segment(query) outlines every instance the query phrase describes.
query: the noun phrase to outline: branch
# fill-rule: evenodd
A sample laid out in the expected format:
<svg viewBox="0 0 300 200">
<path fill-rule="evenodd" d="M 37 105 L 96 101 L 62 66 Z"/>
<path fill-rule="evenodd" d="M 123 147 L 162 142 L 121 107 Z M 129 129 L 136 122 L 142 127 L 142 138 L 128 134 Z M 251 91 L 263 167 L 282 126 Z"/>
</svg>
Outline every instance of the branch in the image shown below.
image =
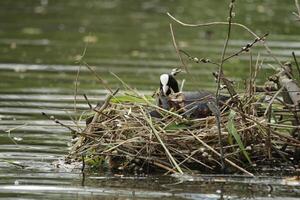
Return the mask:
<svg viewBox="0 0 300 200">
<path fill-rule="evenodd" d="M 168 12 L 167 13 L 167 14 L 171 19 L 184 26 L 193 27 L 209 26 L 214 25 L 227 25 L 230 23 L 228 22 L 212 22 L 197 24 L 193 24 L 185 23 L 177 19 Z M 251 29 L 244 25 L 239 23 L 231 23 L 231 25 L 239 26 L 240 27 L 244 29 L 256 38 L 259 38 L 259 36 L 251 30 Z"/>
<path fill-rule="evenodd" d="M 237 52 L 229 56 L 224 59 L 224 62 L 236 56 L 238 56 L 242 53 L 244 52 L 248 52 L 257 42 L 264 41 L 269 34 L 270 33 L 267 33 L 262 36 L 263 37 L 256 38 L 250 43 L 243 47 Z M 200 58 L 191 56 L 188 52 L 183 50 L 179 49 L 179 52 L 182 53 L 188 57 L 188 59 L 196 63 L 209 63 L 219 66 L 221 65 L 217 63 L 212 61 L 208 58 Z"/>
<path fill-rule="evenodd" d="M 184 26 L 191 27 L 200 27 L 204 26 L 219 25 L 227 25 L 230 23 L 228 22 L 213 22 L 197 24 L 193 24 L 185 23 L 177 19 L 169 13 L 166 14 L 171 18 L 171 19 Z M 246 30 L 249 33 L 256 38 L 259 38 L 259 36 L 249 28 L 246 26 L 242 24 L 238 23 L 231 23 L 231 25 L 237 26 L 242 28 Z M 282 63 L 273 55 L 271 50 L 263 40 L 262 42 L 263 46 L 264 46 L 267 51 L 267 52 L 282 68 L 284 67 Z"/>
<path fill-rule="evenodd" d="M 190 54 L 183 50 L 179 49 L 179 52 L 184 54 L 184 55 L 188 57 L 188 59 L 196 63 L 201 63 L 199 62 L 204 63 L 209 63 L 219 66 L 219 64 L 210 60 L 209 58 L 201 58 L 199 59 L 198 57 L 194 57 L 190 55 Z"/>
<path fill-rule="evenodd" d="M 241 48 L 242 49 L 237 52 L 231 55 L 224 59 L 224 62 L 232 58 L 233 57 L 237 56 L 244 52 L 248 52 L 252 47 L 252 46 L 258 42 L 263 41 L 264 41 L 269 34 L 270 33 L 267 33 L 262 36 L 263 37 L 255 38 L 255 40 L 251 43 L 249 43 L 245 46 Z"/>
<path fill-rule="evenodd" d="M 294 12 L 293 13 L 298 19 L 299 17 L 298 21 L 300 21 L 300 6 L 298 0 L 295 0 L 295 3 L 297 10 L 298 13 Z"/>
</svg>

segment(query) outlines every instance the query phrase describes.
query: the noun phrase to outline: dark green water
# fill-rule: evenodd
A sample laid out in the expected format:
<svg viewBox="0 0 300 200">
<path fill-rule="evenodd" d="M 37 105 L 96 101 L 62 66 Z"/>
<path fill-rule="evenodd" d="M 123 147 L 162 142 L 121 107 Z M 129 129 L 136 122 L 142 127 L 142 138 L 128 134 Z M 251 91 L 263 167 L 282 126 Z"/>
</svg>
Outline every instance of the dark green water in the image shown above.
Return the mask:
<svg viewBox="0 0 300 200">
<path fill-rule="evenodd" d="M 0 0 L 0 199 L 99 199 L 222 199 L 240 199 L 244 198 L 267 199 L 296 199 L 300 196 L 299 182 L 285 182 L 277 177 L 251 180 L 243 177 L 223 181 L 190 177 L 183 179 L 176 177 L 116 177 L 110 174 L 91 174 L 86 177 L 83 188 L 81 171 L 64 168 L 56 169 L 52 163 L 62 158 L 68 152 L 68 143 L 71 138 L 69 131 L 42 116 L 41 111 L 55 116 L 67 124 L 75 126 L 69 116 L 73 116 L 74 82 L 79 65 L 76 61 L 82 54 L 86 45 L 86 40 L 90 41 L 84 58 L 113 89 L 121 85 L 109 72 L 114 72 L 129 84 L 148 94 L 157 88 L 159 75 L 181 65 L 172 44 L 169 27 L 170 20 L 165 13 L 169 12 L 185 22 L 195 23 L 217 21 L 226 21 L 227 15 L 228 1 L 214 0 L 180 0 L 150 0 L 146 1 L 126 0 Z M 296 10 L 293 0 L 239 0 L 236 5 L 234 21 L 245 24 L 258 34 L 270 33 L 268 43 L 274 55 L 282 62 L 292 60 L 291 51 L 300 56 L 300 24 L 291 13 Z M 226 26 L 220 26 L 197 28 L 188 28 L 173 24 L 174 30 L 179 47 L 200 58 L 207 57 L 215 61 L 219 61 L 226 34 Z M 179 79 L 186 79 L 185 89 L 205 88 L 214 91 L 215 84 L 211 73 L 217 69 L 214 65 L 189 63 L 190 74 L 180 74 Z M 81 94 L 86 93 L 94 103 L 104 98 L 105 90 L 93 75 L 83 66 L 80 71 L 78 92 L 79 98 L 77 105 L 79 113 L 88 108 Z M 249 76 L 249 54 L 244 54 L 225 63 L 225 74 L 236 81 L 237 87 L 242 89 L 244 80 Z M 259 53 L 263 70 L 259 73 L 258 82 L 263 82 L 266 76 L 272 73 L 271 66 L 278 67 L 277 63 L 268 55 L 263 47 L 258 44 L 252 50 L 254 64 Z M 239 27 L 233 27 L 232 36 L 228 50 L 228 55 L 232 54 L 248 43 L 253 41 L 253 37 Z M 24 169 L 7 162 L 11 161 L 24 165 Z"/>
</svg>

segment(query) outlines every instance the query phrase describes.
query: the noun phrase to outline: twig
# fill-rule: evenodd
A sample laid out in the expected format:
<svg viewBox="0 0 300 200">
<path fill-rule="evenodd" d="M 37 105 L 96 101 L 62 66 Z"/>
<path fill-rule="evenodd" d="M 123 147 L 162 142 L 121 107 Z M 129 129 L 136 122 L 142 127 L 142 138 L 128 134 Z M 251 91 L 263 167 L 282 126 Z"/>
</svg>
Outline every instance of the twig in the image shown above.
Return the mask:
<svg viewBox="0 0 300 200">
<path fill-rule="evenodd" d="M 77 62 L 78 64 L 79 62 L 80 66 L 78 68 L 75 80 L 75 84 L 74 99 L 74 111 L 76 114 L 77 108 L 77 99 L 78 87 L 78 83 L 79 77 L 81 66 L 81 60 L 82 62 L 84 58 L 87 51 L 88 43 L 87 41 L 85 44 L 85 45 L 84 49 L 82 53 L 82 54 Z M 90 36 L 90 33 L 89 34 Z"/>
<path fill-rule="evenodd" d="M 228 45 L 230 39 L 231 33 L 232 17 L 233 17 L 232 14 L 235 0 L 231 0 L 231 2 L 229 6 L 229 13 L 228 28 L 227 35 L 222 52 L 221 58 L 221 62 L 219 68 L 219 70 L 218 75 L 219 73 L 217 84 L 217 90 L 216 94 L 217 104 L 219 103 L 219 95 L 220 83 L 221 77 L 223 74 L 223 65 L 225 60 L 225 56 Z"/>
<path fill-rule="evenodd" d="M 130 143 L 135 141 L 139 141 L 137 140 L 141 138 L 139 137 L 133 137 L 135 138 L 131 138 L 127 140 L 123 140 L 125 141 L 120 142 L 114 146 L 113 146 L 108 149 L 103 151 L 103 153 L 111 152 L 113 150 L 126 143 Z"/>
<path fill-rule="evenodd" d="M 87 96 L 85 95 L 87 94 L 83 94 L 84 97 L 90 109 L 93 110 L 93 111 L 103 115 L 107 117 L 108 118 L 109 118 L 111 117 L 106 114 L 102 112 L 99 112 L 97 109 L 100 107 L 101 103 L 98 103 L 95 108 L 93 108 Z"/>
<path fill-rule="evenodd" d="M 17 129 L 25 127 L 29 124 L 27 123 L 20 125 L 9 129 L 5 131 L 5 132 L 10 134 L 11 132 Z"/>
<path fill-rule="evenodd" d="M 88 99 L 86 95 L 87 94 L 83 94 L 84 97 L 90 109 L 94 109 L 93 108 Z"/>
<path fill-rule="evenodd" d="M 171 35 L 172 37 L 173 45 L 179 58 L 180 62 L 181 62 L 183 67 L 184 67 L 184 70 L 188 73 L 189 73 L 188 69 L 185 63 L 180 54 L 176 41 L 175 36 L 173 30 L 172 24 L 171 23 L 169 24 L 170 28 Z"/>
<path fill-rule="evenodd" d="M 152 164 L 156 166 L 166 170 L 166 171 L 174 173 L 174 174 L 178 172 L 174 170 L 174 169 L 160 163 L 154 160 L 152 160 Z"/>
<path fill-rule="evenodd" d="M 105 82 L 96 72 L 92 67 L 88 65 L 89 64 L 84 61 L 80 61 L 95 75 L 95 76 L 105 88 L 106 89 L 111 93 L 113 93 L 112 89 L 111 89 L 107 83 L 105 83 Z"/>
<path fill-rule="evenodd" d="M 219 105 L 220 100 L 219 91 L 220 93 L 221 83 L 221 76 L 223 76 L 223 68 L 224 60 L 226 52 L 230 37 L 231 33 L 231 25 L 233 16 L 232 14 L 235 0 L 231 0 L 229 7 L 229 12 L 228 29 L 227 36 L 225 41 L 221 57 L 221 61 L 218 72 L 217 86 L 216 95 L 216 105 Z M 221 137 L 221 128 L 220 124 L 218 124 L 219 141 L 221 158 L 222 171 L 224 172 L 225 168 L 224 161 L 223 162 L 224 158 L 223 147 Z M 220 123 L 220 120 L 217 120 L 217 122 Z"/>
<path fill-rule="evenodd" d="M 113 97 L 118 93 L 119 89 L 117 89 L 113 92 L 108 94 L 107 95 L 104 102 L 100 108 L 98 109 L 93 118 L 91 122 L 87 128 L 84 132 L 87 134 L 93 133 L 92 132 L 93 126 L 92 126 L 98 119 L 98 118 L 104 109 L 108 106 L 111 99 Z"/>
<path fill-rule="evenodd" d="M 278 136 L 286 139 L 291 141 L 295 143 L 294 146 L 296 146 L 300 147 L 300 140 L 295 139 L 286 135 L 284 135 L 272 129 L 271 128 L 271 133 Z"/>
<path fill-rule="evenodd" d="M 267 42 L 266 41 L 262 41 L 262 43 L 265 48 L 267 52 L 274 60 L 275 61 L 277 62 L 282 69 L 284 69 L 284 65 L 279 61 L 277 57 L 273 55 L 272 51 L 267 44 Z"/>
<path fill-rule="evenodd" d="M 296 57 L 295 52 L 292 52 L 293 57 L 298 71 L 300 77 L 300 69 L 299 64 Z"/>
<path fill-rule="evenodd" d="M 77 100 L 78 86 L 78 82 L 81 66 L 81 64 L 78 68 L 76 75 L 75 82 L 74 98 L 74 113 L 78 112 L 77 111 Z"/>
<path fill-rule="evenodd" d="M 178 51 L 184 54 L 184 55 L 188 57 L 188 59 L 196 63 L 201 63 L 199 62 L 204 63 L 209 63 L 219 66 L 219 64 L 210 60 L 209 58 L 200 58 L 200 59 L 196 57 L 192 57 L 188 52 L 181 49 Z"/>
<path fill-rule="evenodd" d="M 285 129 L 290 128 L 300 129 L 300 125 L 296 126 L 292 125 L 280 124 L 268 123 L 266 124 L 274 127 L 281 128 Z"/>
<path fill-rule="evenodd" d="M 267 125 L 268 129 L 267 132 L 267 136 L 266 145 L 268 158 L 270 161 L 271 157 L 271 148 L 272 150 L 271 145 L 271 129 L 270 125 Z M 268 109 L 266 109 L 265 117 L 266 115 L 267 117 L 268 123 L 272 122 L 271 121 L 272 111 L 272 99 L 269 105 L 268 104 Z"/>
<path fill-rule="evenodd" d="M 227 25 L 230 23 L 228 22 L 212 22 L 197 24 L 193 24 L 185 23 L 177 19 L 168 12 L 167 13 L 167 14 L 171 19 L 184 26 L 191 27 L 199 27 L 203 26 L 220 25 Z M 239 26 L 240 27 L 246 30 L 247 31 L 256 38 L 259 38 L 259 36 L 246 26 L 242 24 L 238 23 L 231 23 L 231 25 Z"/>
<path fill-rule="evenodd" d="M 268 113 L 268 111 L 269 113 L 271 109 L 270 109 L 274 101 L 277 97 L 282 91 L 284 88 L 285 87 L 281 87 L 274 95 L 270 101 L 264 113 L 265 118 L 266 117 Z"/>
<path fill-rule="evenodd" d="M 254 92 L 253 88 L 254 88 L 253 86 L 254 84 L 252 80 L 253 78 L 253 68 L 252 70 L 253 63 L 253 59 L 251 50 L 249 54 L 250 58 L 249 75 L 250 79 L 249 77 L 249 84 L 248 88 L 249 86 L 248 91 L 249 97 L 251 97 Z M 250 102 L 251 100 L 253 98 L 250 98 Z M 248 111 L 250 111 L 249 109 Z"/>
<path fill-rule="evenodd" d="M 51 116 L 48 116 L 46 113 L 42 112 L 42 115 L 46 117 L 50 120 L 51 120 L 60 125 L 63 127 L 67 128 L 68 129 L 73 133 L 76 133 L 77 131 L 66 125 L 61 122 L 57 119 Z"/>
<path fill-rule="evenodd" d="M 239 114 L 252 121 L 264 129 L 266 129 L 266 125 L 265 127 L 262 123 L 246 114 L 241 112 L 239 109 L 236 109 L 231 106 L 227 104 L 228 107 L 233 110 L 237 112 L 239 112 Z M 271 129 L 271 133 L 278 136 L 294 142 L 300 145 L 300 141 L 291 137 L 284 135 L 275 131 L 276 130 Z"/>
<path fill-rule="evenodd" d="M 15 166 L 19 167 L 23 169 L 28 166 L 24 165 L 8 160 L 4 159 L 0 159 L 0 162 L 4 162 Z"/>
<path fill-rule="evenodd" d="M 299 0 L 295 0 L 295 3 L 297 10 L 298 13 L 294 12 L 293 13 L 295 16 L 299 18 L 298 20 L 300 20 L 300 8 L 298 1 Z"/>
<path fill-rule="evenodd" d="M 264 41 L 269 34 L 270 33 L 267 33 L 262 36 L 263 37 L 255 38 L 255 40 L 251 43 L 249 43 L 245 46 L 241 48 L 242 49 L 237 52 L 229 56 L 224 59 L 224 62 L 236 56 L 238 56 L 242 53 L 244 52 L 248 52 L 250 49 L 250 48 L 254 47 L 252 46 L 258 42 L 263 41 Z"/>
<path fill-rule="evenodd" d="M 222 139 L 221 122 L 221 116 L 220 111 L 218 105 L 214 100 L 212 100 L 208 102 L 208 106 L 210 110 L 211 110 L 214 115 L 216 119 L 216 123 L 218 130 L 218 135 L 220 150 L 220 157 L 221 161 L 222 173 L 225 173 L 225 168 L 224 157 L 224 153 Z"/>
<path fill-rule="evenodd" d="M 83 155 L 81 157 L 82 159 L 82 163 L 81 172 L 84 173 L 85 165 L 85 156 Z"/>
<path fill-rule="evenodd" d="M 193 24 L 185 23 L 177 19 L 169 13 L 167 13 L 168 16 L 175 21 L 180 24 L 184 26 L 191 27 L 200 27 L 204 26 L 219 25 L 227 25 L 230 23 L 228 22 L 213 22 L 197 24 Z M 268 46 L 265 41 L 262 41 L 263 46 L 264 46 L 268 53 L 282 68 L 284 67 L 282 63 L 273 55 L 271 50 Z M 231 23 L 231 25 L 239 26 L 240 27 L 244 29 L 256 38 L 259 38 L 259 36 L 249 28 L 246 26 L 242 24 L 238 23 Z"/>
<path fill-rule="evenodd" d="M 141 111 L 144 115 L 145 119 L 151 128 L 153 132 L 157 139 L 160 143 L 164 149 L 166 153 L 178 171 L 179 173 L 183 174 L 183 172 L 180 167 L 175 160 L 171 154 L 168 149 L 165 145 L 161 138 L 160 139 L 159 133 L 153 125 L 152 122 L 151 117 L 150 119 L 141 107 L 140 108 Z"/>
</svg>

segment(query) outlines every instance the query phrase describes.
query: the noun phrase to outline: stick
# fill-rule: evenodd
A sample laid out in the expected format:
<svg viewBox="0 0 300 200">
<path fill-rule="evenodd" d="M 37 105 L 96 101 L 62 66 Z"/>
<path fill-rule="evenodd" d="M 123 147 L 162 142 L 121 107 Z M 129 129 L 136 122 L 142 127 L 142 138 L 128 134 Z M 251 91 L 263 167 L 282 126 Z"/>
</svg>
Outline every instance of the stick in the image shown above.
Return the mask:
<svg viewBox="0 0 300 200">
<path fill-rule="evenodd" d="M 92 133 L 93 126 L 92 125 L 96 122 L 100 115 L 103 110 L 109 105 L 110 99 L 118 93 L 119 89 L 117 89 L 113 92 L 108 94 L 107 95 L 103 104 L 100 108 L 95 114 L 91 122 L 87 128 L 84 132 L 86 132 L 88 134 Z"/>
<path fill-rule="evenodd" d="M 176 168 L 179 173 L 182 174 L 183 174 L 183 172 L 180 167 L 175 160 L 164 143 L 161 139 L 158 132 L 153 125 L 151 118 L 148 117 L 142 108 L 141 106 L 140 108 L 141 112 L 143 112 L 145 119 L 150 126 L 154 134 L 164 149 L 166 153 Z"/>
<path fill-rule="evenodd" d="M 108 86 L 105 82 L 96 72 L 92 67 L 88 65 L 89 64 L 84 61 L 80 61 L 96 76 L 96 77 L 105 88 L 106 89 L 111 93 L 113 93 L 112 89 Z"/>
<path fill-rule="evenodd" d="M 87 94 L 83 94 L 84 97 L 90 109 L 92 110 L 93 108 L 88 99 L 86 95 Z"/>
<path fill-rule="evenodd" d="M 281 87 L 275 94 L 270 101 L 264 113 L 265 118 L 266 117 L 268 113 L 268 111 L 269 113 L 271 109 L 270 109 L 274 101 L 277 97 L 282 91 L 284 88 L 285 87 Z"/>
</svg>

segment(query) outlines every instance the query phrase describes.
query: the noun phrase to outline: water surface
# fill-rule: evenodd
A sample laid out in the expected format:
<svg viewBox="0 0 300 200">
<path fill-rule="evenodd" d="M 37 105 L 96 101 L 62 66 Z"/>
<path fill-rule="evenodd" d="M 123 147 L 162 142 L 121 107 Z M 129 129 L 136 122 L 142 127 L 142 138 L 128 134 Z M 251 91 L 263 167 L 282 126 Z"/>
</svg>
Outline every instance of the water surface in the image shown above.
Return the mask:
<svg viewBox="0 0 300 200">
<path fill-rule="evenodd" d="M 244 177 L 229 178 L 225 177 L 186 177 L 152 176 L 147 177 L 119 176 L 105 172 L 86 174 L 83 187 L 83 176 L 80 170 L 72 170 L 66 167 L 58 168 L 52 164 L 59 162 L 68 151 L 71 135 L 69 130 L 58 125 L 40 113 L 44 112 L 61 120 L 61 122 L 70 126 L 83 128 L 85 122 L 75 123 L 77 119 L 88 107 L 82 95 L 85 93 L 94 105 L 103 99 L 107 91 L 87 68 L 77 62 L 82 55 L 88 41 L 87 49 L 84 58 L 112 88 L 123 87 L 109 72 L 117 74 L 130 85 L 149 95 L 158 87 L 158 78 L 161 73 L 165 73 L 180 65 L 172 44 L 169 28 L 170 19 L 166 15 L 167 11 L 184 21 L 194 23 L 226 20 L 228 6 L 226 1 L 213 0 L 207 1 L 151 0 L 147 1 L 127 0 L 90 0 L 84 1 L 74 0 L 70 1 L 48 0 L 0 0 L 0 192 L 0 199 L 52 199 L 56 198 L 71 199 L 97 199 L 237 199 L 244 198 L 267 199 L 296 199 L 300 196 L 299 183 L 294 181 L 287 181 L 278 177 L 251 179 Z M 292 0 L 287 1 L 273 0 L 246 0 L 237 2 L 234 20 L 245 24 L 260 35 L 269 32 L 268 43 L 274 55 L 282 62 L 290 60 L 292 51 L 300 55 L 299 24 L 291 13 L 296 10 Z M 220 58 L 227 27 L 222 26 L 199 28 L 185 28 L 173 23 L 174 30 L 179 47 L 200 58 L 207 57 L 218 62 Z M 186 79 L 185 90 L 200 89 L 214 90 L 216 85 L 211 73 L 217 69 L 215 65 L 188 63 L 190 74 L 183 73 L 179 75 L 179 80 Z M 227 62 L 224 67 L 226 75 L 236 81 L 237 87 L 242 90 L 249 71 L 249 54 L 244 54 Z M 262 46 L 258 44 L 252 51 L 253 64 L 259 54 L 263 69 L 258 76 L 258 83 L 262 83 L 278 64 L 268 55 Z M 252 41 L 253 37 L 241 29 L 234 26 L 228 51 L 228 55 L 238 51 L 243 46 Z M 79 67 L 78 94 L 75 113 L 74 106 L 74 92 L 76 75 Z"/>
</svg>

